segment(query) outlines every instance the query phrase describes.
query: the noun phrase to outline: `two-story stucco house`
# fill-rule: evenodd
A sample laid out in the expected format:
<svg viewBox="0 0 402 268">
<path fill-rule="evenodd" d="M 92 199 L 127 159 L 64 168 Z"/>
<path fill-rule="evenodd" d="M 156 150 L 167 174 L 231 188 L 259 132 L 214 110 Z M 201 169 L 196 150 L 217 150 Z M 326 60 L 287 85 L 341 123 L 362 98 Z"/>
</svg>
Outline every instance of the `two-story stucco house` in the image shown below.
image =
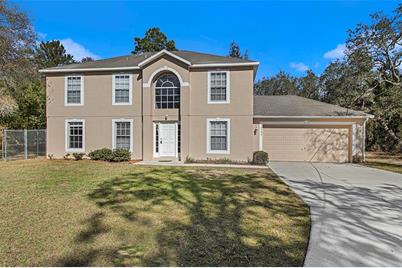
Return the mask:
<svg viewBox="0 0 402 268">
<path fill-rule="evenodd" d="M 88 152 L 101 148 L 128 148 L 132 154 L 132 159 L 143 160 L 163 159 L 184 160 L 187 156 L 196 159 L 213 159 L 228 158 L 232 160 L 245 161 L 251 158 L 254 151 L 263 150 L 268 152 L 270 160 L 348 162 L 355 156 L 364 157 L 364 141 L 365 123 L 369 115 L 364 113 L 295 96 L 253 96 L 253 86 L 259 62 L 187 51 L 164 51 L 125 56 L 78 64 L 74 64 L 41 70 L 46 77 L 47 109 L 47 153 L 59 158 L 70 152 Z"/>
</svg>

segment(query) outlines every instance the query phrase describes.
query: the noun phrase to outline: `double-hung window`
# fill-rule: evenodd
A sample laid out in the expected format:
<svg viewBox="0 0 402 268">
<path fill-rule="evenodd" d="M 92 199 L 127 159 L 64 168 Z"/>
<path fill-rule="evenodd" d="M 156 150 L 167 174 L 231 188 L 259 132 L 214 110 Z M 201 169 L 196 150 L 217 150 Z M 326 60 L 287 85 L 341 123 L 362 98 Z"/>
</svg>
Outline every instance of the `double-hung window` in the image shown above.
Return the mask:
<svg viewBox="0 0 402 268">
<path fill-rule="evenodd" d="M 118 149 L 122 148 L 127 149 L 132 152 L 133 129 L 133 125 L 132 120 L 120 119 L 118 120 L 113 120 L 113 147 L 114 149 Z"/>
<path fill-rule="evenodd" d="M 66 106 L 70 106 L 83 105 L 84 103 L 84 87 L 83 85 L 84 81 L 83 76 L 66 76 L 65 79 L 65 104 Z"/>
<path fill-rule="evenodd" d="M 66 120 L 66 151 L 69 152 L 84 152 L 85 150 L 85 121 L 83 120 Z"/>
<path fill-rule="evenodd" d="M 129 74 L 116 74 L 118 75 L 113 75 L 113 105 L 131 105 L 132 101 L 132 82 L 131 75 Z"/>
<path fill-rule="evenodd" d="M 229 72 L 227 71 L 211 71 L 209 72 L 208 73 L 208 103 L 212 104 L 214 103 L 218 104 L 229 103 L 230 101 L 230 79 Z"/>
<path fill-rule="evenodd" d="M 208 119 L 207 122 L 208 126 L 207 127 L 208 134 L 207 132 L 208 141 L 207 139 L 208 146 L 207 151 L 209 153 L 229 153 L 230 149 L 230 119 Z"/>
</svg>

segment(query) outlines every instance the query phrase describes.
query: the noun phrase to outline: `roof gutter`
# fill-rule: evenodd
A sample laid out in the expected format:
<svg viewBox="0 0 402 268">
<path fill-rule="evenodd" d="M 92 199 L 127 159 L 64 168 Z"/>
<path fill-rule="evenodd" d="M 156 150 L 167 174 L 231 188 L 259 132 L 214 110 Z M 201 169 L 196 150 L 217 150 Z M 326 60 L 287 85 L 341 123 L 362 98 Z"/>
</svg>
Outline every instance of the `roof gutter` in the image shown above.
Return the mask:
<svg viewBox="0 0 402 268">
<path fill-rule="evenodd" d="M 119 67 L 99 68 L 88 68 L 68 69 L 42 69 L 38 71 L 41 73 L 56 73 L 75 72 L 79 72 L 98 71 L 115 71 L 134 70 L 138 70 L 141 68 L 137 66 L 131 66 L 129 67 Z"/>
<path fill-rule="evenodd" d="M 245 66 L 258 66 L 259 64 L 259 62 L 241 62 L 239 63 L 210 63 L 194 64 L 190 65 L 191 68 L 206 67 L 228 67 Z"/>
<path fill-rule="evenodd" d="M 294 119 L 292 118 L 298 119 L 302 119 L 304 118 L 309 119 L 313 118 L 314 119 L 319 119 L 324 118 L 328 119 L 335 118 L 346 118 L 344 119 L 353 118 L 374 118 L 374 115 L 368 114 L 364 114 L 366 115 L 352 116 L 354 115 L 348 116 L 275 116 L 259 115 L 255 115 L 252 117 L 259 118 L 267 118 L 290 119 Z"/>
<path fill-rule="evenodd" d="M 116 71 L 137 70 L 142 69 L 141 67 L 137 66 L 131 66 L 129 67 L 120 67 L 98 68 L 87 68 L 65 69 L 42 69 L 38 71 L 41 73 L 64 73 L 69 72 L 67 73 L 76 72 L 87 72 L 94 71 L 92 72 L 101 71 Z M 249 66 L 257 66 L 258 68 L 259 62 L 248 62 L 246 63 L 224 63 L 202 64 L 194 64 L 190 65 L 190 68 L 217 67 L 228 67 Z"/>
</svg>

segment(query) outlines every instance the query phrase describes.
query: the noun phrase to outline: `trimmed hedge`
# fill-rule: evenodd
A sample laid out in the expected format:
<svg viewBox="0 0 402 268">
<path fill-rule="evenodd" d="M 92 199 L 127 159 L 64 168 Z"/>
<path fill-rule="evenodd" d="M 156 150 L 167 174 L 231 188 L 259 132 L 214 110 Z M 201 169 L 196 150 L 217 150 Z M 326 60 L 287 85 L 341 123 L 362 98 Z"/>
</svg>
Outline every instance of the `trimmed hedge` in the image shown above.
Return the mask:
<svg viewBox="0 0 402 268">
<path fill-rule="evenodd" d="M 113 150 L 113 156 L 112 161 L 114 162 L 118 162 L 129 161 L 131 156 L 129 150 L 120 148 L 121 149 L 117 149 Z"/>
<path fill-rule="evenodd" d="M 101 148 L 103 149 L 98 149 L 91 152 L 87 155 L 93 160 L 99 160 L 111 162 L 119 162 L 128 161 L 131 159 L 131 155 L 129 151 L 130 150 L 119 148 L 121 149 L 110 150 L 112 149 L 106 148 Z"/>
<path fill-rule="evenodd" d="M 253 158 L 252 163 L 256 165 L 266 165 L 268 162 L 268 153 L 267 153 L 264 151 L 255 151 L 253 154 Z"/>
<path fill-rule="evenodd" d="M 86 154 L 84 153 L 73 153 L 73 156 L 76 161 L 82 160 L 84 155 Z"/>
<path fill-rule="evenodd" d="M 107 161 L 111 161 L 113 157 L 113 152 L 111 149 L 107 148 L 101 148 L 103 149 L 98 149 L 90 152 L 88 155 L 92 160 L 98 160 Z"/>
</svg>

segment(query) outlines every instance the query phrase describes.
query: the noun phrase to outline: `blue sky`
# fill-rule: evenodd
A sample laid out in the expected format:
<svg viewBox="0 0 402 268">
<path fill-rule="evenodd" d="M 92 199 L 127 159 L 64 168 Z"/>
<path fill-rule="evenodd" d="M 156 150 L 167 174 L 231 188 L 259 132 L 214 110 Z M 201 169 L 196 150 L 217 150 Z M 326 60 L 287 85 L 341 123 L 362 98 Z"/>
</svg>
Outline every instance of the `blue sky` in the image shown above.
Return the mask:
<svg viewBox="0 0 402 268">
<path fill-rule="evenodd" d="M 172 2 L 134 1 L 14 1 L 32 18 L 35 29 L 43 40 L 57 39 L 62 40 L 68 51 L 78 59 L 84 56 L 103 58 L 129 54 L 133 48 L 133 36 L 142 36 L 149 27 L 158 26 L 171 39 L 175 39 L 177 49 L 198 51 L 222 55 L 227 55 L 230 41 L 235 40 L 242 50 L 248 49 L 249 58 L 260 62 L 257 78 L 274 75 L 281 69 L 298 76 L 305 74 L 305 69 L 310 68 L 317 73 L 321 73 L 329 62 L 342 55 L 342 45 L 345 41 L 348 29 L 354 28 L 356 24 L 369 22 L 369 14 L 380 10 L 389 15 L 396 7 L 399 1 L 371 1 L 224 1 L 220 2 L 206 1 L 176 1 Z"/>
</svg>

